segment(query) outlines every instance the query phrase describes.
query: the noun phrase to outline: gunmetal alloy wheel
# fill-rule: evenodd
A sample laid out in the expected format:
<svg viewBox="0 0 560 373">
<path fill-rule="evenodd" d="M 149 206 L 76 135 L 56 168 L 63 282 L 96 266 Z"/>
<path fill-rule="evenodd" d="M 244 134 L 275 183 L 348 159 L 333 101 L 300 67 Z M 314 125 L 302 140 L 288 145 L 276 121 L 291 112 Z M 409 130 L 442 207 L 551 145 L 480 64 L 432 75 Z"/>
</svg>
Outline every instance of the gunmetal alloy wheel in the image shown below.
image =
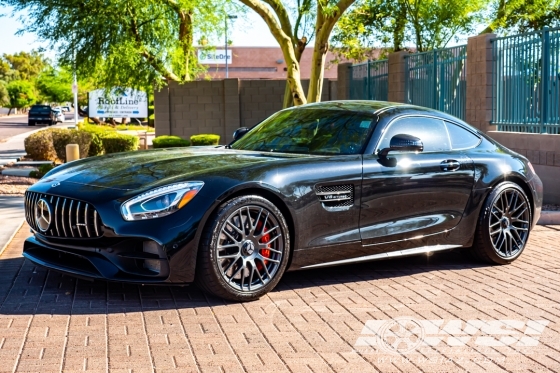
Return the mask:
<svg viewBox="0 0 560 373">
<path fill-rule="evenodd" d="M 247 205 L 239 208 L 229 215 L 222 227 L 216 248 L 216 258 L 222 276 L 232 288 L 241 291 L 257 290 L 269 283 L 278 271 L 284 252 L 284 236 L 277 219 L 272 212 L 265 208 L 257 205 Z"/>
<path fill-rule="evenodd" d="M 528 203 L 521 191 L 513 188 L 509 188 L 502 191 L 493 203 L 489 224 L 489 232 L 494 250 L 500 256 L 507 259 L 516 256 L 524 247 L 527 241 L 529 232 L 530 211 Z"/>
<path fill-rule="evenodd" d="M 473 249 L 475 256 L 485 261 L 497 264 L 508 264 L 520 256 L 525 247 L 528 240 L 531 226 L 531 204 L 522 188 L 512 182 L 505 182 L 498 185 L 489 195 L 482 210 L 479 220 Z"/>
<path fill-rule="evenodd" d="M 230 201 L 221 206 L 214 218 L 208 225 L 200 247 L 196 282 L 204 290 L 221 297 L 232 300 L 252 300 L 258 298 L 275 287 L 286 268 L 290 251 L 289 231 L 284 217 L 279 209 L 269 201 L 259 196 L 241 196 Z"/>
</svg>

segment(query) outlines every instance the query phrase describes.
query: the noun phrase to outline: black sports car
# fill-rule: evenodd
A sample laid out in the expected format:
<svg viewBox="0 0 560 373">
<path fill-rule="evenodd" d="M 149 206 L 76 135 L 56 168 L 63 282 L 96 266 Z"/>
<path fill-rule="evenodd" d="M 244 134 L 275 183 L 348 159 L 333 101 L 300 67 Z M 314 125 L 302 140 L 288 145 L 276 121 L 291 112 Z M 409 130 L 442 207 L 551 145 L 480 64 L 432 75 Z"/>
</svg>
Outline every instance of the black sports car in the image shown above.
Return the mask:
<svg viewBox="0 0 560 373">
<path fill-rule="evenodd" d="M 57 167 L 26 192 L 26 218 L 35 235 L 26 240 L 23 255 L 35 263 L 80 277 L 142 283 L 184 284 L 194 282 L 208 292 L 232 300 L 253 300 L 274 288 L 285 271 L 333 265 L 464 247 L 489 263 L 507 264 L 519 257 L 540 214 L 542 202 L 542 184 L 529 161 L 456 118 L 436 111 L 415 106 L 371 101 L 342 101 L 313 104 L 282 110 L 250 129 L 237 129 L 234 142 L 228 146 L 161 149 L 87 158 Z"/>
</svg>

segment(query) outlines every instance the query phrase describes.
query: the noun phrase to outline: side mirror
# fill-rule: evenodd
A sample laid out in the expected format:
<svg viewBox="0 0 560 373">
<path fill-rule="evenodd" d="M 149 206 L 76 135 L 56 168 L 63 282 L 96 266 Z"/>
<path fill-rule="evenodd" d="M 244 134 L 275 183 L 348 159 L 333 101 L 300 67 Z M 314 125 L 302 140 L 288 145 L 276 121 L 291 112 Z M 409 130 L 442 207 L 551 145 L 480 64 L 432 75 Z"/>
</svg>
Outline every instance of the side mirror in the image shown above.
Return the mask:
<svg viewBox="0 0 560 373">
<path fill-rule="evenodd" d="M 421 140 L 417 137 L 405 134 L 397 134 L 391 138 L 390 143 L 390 147 L 380 150 L 378 154 L 383 157 L 386 157 L 390 151 L 404 151 L 423 152 L 423 144 Z"/>
<path fill-rule="evenodd" d="M 250 130 L 246 127 L 241 127 L 234 131 L 233 136 L 233 140 L 236 141 L 245 135 Z"/>
</svg>

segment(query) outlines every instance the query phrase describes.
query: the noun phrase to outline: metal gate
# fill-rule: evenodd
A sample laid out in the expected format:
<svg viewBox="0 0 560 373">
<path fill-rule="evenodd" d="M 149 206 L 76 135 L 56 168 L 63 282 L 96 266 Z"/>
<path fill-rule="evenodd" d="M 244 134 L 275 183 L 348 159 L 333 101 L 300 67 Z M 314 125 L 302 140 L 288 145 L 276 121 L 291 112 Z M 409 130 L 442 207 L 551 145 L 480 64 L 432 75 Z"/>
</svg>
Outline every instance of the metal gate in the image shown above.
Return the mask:
<svg viewBox="0 0 560 373">
<path fill-rule="evenodd" d="M 388 97 L 388 60 L 380 60 L 378 61 L 368 61 L 363 63 L 350 66 L 350 91 L 349 98 L 355 100 L 374 100 L 387 101 Z"/>
<path fill-rule="evenodd" d="M 551 29 L 545 28 L 540 31 L 507 37 L 492 39 L 493 63 L 492 123 L 497 124 L 500 131 L 559 134 L 560 120 L 560 29 Z"/>
<path fill-rule="evenodd" d="M 466 60 L 467 45 L 453 47 L 405 56 L 406 70 L 405 84 L 406 102 L 412 104 L 436 109 L 450 114 L 464 120 L 466 112 Z"/>
</svg>

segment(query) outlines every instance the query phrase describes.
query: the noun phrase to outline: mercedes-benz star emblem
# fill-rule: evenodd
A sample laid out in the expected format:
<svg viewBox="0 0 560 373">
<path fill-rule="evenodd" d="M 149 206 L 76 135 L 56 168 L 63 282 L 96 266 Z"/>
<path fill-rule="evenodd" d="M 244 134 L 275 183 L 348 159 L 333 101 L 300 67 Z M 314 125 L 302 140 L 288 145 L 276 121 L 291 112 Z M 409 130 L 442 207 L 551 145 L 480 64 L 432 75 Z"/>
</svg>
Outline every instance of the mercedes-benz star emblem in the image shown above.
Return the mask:
<svg viewBox="0 0 560 373">
<path fill-rule="evenodd" d="M 46 232 L 50 228 L 51 222 L 51 208 L 49 204 L 45 199 L 41 198 L 36 204 L 35 209 L 35 220 L 38 227 L 41 232 Z"/>
</svg>

